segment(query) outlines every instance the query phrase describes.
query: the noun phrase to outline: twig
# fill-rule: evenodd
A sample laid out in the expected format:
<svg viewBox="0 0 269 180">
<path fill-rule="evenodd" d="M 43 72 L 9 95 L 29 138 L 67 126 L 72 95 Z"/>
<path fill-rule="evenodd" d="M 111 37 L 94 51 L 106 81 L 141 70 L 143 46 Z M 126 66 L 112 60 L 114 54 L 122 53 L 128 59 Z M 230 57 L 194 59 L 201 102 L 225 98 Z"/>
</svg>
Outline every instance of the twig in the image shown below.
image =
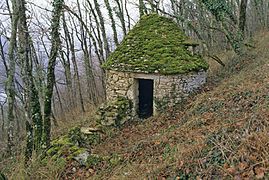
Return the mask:
<svg viewBox="0 0 269 180">
<path fill-rule="evenodd" d="M 211 55 L 207 54 L 207 56 L 211 58 L 224 67 L 225 67 L 225 65 L 221 59 L 215 55 Z"/>
</svg>

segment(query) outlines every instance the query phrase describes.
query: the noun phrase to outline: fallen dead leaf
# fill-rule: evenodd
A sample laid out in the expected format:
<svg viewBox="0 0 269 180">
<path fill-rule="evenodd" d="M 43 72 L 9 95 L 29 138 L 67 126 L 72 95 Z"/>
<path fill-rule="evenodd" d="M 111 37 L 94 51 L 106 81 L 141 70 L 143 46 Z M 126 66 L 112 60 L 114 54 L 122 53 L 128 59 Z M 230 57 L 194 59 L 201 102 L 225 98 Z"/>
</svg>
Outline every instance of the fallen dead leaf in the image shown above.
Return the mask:
<svg viewBox="0 0 269 180">
<path fill-rule="evenodd" d="M 181 168 L 183 167 L 184 163 L 183 161 L 179 161 L 178 164 L 178 168 L 182 169 Z"/>
<path fill-rule="evenodd" d="M 229 167 L 228 169 L 227 167 L 227 172 L 232 175 L 235 174 L 236 170 L 234 167 Z"/>
<path fill-rule="evenodd" d="M 242 163 L 239 163 L 238 167 L 240 171 L 241 171 L 245 170 L 248 166 L 249 165 L 245 162 L 240 162 Z"/>
<path fill-rule="evenodd" d="M 253 170 L 255 170 L 256 177 L 257 179 L 261 179 L 264 178 L 265 172 L 265 168 L 261 167 L 257 167 Z"/>
<path fill-rule="evenodd" d="M 230 166 L 229 167 L 228 163 L 225 163 L 223 166 L 224 169 L 228 169 Z"/>
</svg>

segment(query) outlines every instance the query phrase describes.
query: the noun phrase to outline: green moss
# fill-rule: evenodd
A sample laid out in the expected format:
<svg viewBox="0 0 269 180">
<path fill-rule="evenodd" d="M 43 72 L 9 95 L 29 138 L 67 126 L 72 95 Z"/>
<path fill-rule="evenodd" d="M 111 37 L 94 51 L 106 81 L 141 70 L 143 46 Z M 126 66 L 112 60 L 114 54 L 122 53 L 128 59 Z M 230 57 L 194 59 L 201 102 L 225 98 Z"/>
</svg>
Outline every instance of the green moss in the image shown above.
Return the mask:
<svg viewBox="0 0 269 180">
<path fill-rule="evenodd" d="M 71 129 L 70 130 L 68 134 L 68 137 L 73 144 L 77 144 L 79 145 L 83 144 L 84 139 L 80 129 L 79 127 L 75 127 Z"/>
<path fill-rule="evenodd" d="M 95 145 L 100 143 L 101 142 L 101 138 L 100 133 L 92 133 L 94 134 L 87 135 L 86 139 L 88 143 L 88 144 Z"/>
<path fill-rule="evenodd" d="M 87 165 L 88 167 L 92 167 L 96 166 L 104 160 L 103 158 L 97 155 L 93 154 L 91 154 L 87 159 Z"/>
<path fill-rule="evenodd" d="M 58 158 L 56 162 L 58 168 L 60 169 L 64 168 L 66 164 L 66 160 L 63 158 Z"/>
<path fill-rule="evenodd" d="M 73 144 L 68 137 L 69 136 L 63 136 L 59 138 L 52 141 L 51 145 L 52 147 L 55 146 L 53 147 L 58 146 L 72 146 Z"/>
<path fill-rule="evenodd" d="M 132 108 L 133 106 L 132 102 L 128 99 L 128 98 L 120 96 L 113 101 L 108 102 L 104 104 L 100 107 L 99 108 L 97 112 L 98 117 L 97 118 L 97 123 L 102 125 L 109 126 L 114 125 L 112 126 L 119 127 L 127 121 L 131 119 Z"/>
<path fill-rule="evenodd" d="M 69 160 L 73 159 L 77 156 L 81 154 L 86 152 L 88 150 L 85 148 L 81 148 L 76 146 L 72 146 L 74 147 L 70 148 L 68 153 L 69 153 L 68 157 L 65 159 Z"/>
<path fill-rule="evenodd" d="M 47 152 L 47 153 L 49 156 L 53 156 L 53 155 L 57 154 L 57 153 L 60 149 L 60 147 L 56 146 L 54 146 L 50 148 Z"/>
<path fill-rule="evenodd" d="M 132 104 L 130 100 L 124 97 L 118 97 L 117 101 L 115 103 L 115 107 L 117 108 L 118 112 L 115 123 L 115 124 L 118 128 L 122 123 L 122 122 L 129 114 L 132 108 Z"/>
<path fill-rule="evenodd" d="M 67 160 L 70 160 L 79 155 L 87 151 L 88 150 L 82 146 L 85 144 L 86 144 L 86 137 L 83 137 L 79 127 L 71 128 L 67 135 L 62 136 L 57 139 L 56 139 L 51 143 L 51 147 L 47 150 L 47 154 L 52 160 L 56 160 L 60 158 L 63 158 Z"/>
<path fill-rule="evenodd" d="M 172 74 L 185 73 L 191 71 L 198 71 L 202 69 L 208 69 L 208 64 L 198 55 L 193 55 L 187 50 L 187 46 L 185 42 L 189 41 L 188 37 L 181 31 L 176 23 L 171 19 L 156 14 L 144 15 L 134 28 L 127 35 L 119 46 L 110 56 L 103 67 L 107 69 L 131 72 L 159 73 L 164 74 Z"/>
<path fill-rule="evenodd" d="M 112 167 L 116 166 L 122 162 L 123 161 L 122 157 L 116 154 L 112 154 L 108 161 L 109 163 Z"/>
</svg>

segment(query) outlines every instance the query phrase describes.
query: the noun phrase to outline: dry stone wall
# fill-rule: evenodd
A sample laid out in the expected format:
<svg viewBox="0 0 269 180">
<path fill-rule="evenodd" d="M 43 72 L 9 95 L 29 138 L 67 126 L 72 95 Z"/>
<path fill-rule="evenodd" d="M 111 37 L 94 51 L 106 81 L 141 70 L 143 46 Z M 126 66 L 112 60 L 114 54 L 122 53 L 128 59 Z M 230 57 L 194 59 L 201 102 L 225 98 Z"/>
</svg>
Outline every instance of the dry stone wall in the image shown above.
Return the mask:
<svg viewBox="0 0 269 180">
<path fill-rule="evenodd" d="M 199 72 L 195 72 L 184 75 L 178 75 L 162 76 L 164 75 L 159 76 L 159 78 L 154 81 L 154 95 L 155 105 L 156 111 L 160 111 L 168 107 L 173 107 L 185 101 L 182 101 L 192 93 L 198 90 L 206 81 L 206 72 L 202 71 Z"/>
<path fill-rule="evenodd" d="M 107 71 L 107 85 L 106 89 L 107 97 L 107 101 L 115 101 L 119 97 L 124 97 L 130 100 L 133 104 L 131 112 L 131 116 L 137 116 L 138 102 L 138 79 L 150 79 L 154 81 L 154 114 L 156 114 L 160 111 L 168 107 L 172 107 L 183 102 L 183 100 L 187 97 L 193 92 L 200 88 L 206 81 L 206 71 L 192 72 L 187 74 L 173 75 L 147 74 L 143 73 L 134 73 L 111 71 Z"/>
<path fill-rule="evenodd" d="M 112 101 L 116 99 L 121 96 L 126 97 L 131 100 L 134 99 L 133 94 L 134 79 L 132 76 L 132 74 L 128 73 L 112 71 L 108 71 L 107 74 L 107 84 L 106 89 L 107 97 L 107 101 Z"/>
</svg>

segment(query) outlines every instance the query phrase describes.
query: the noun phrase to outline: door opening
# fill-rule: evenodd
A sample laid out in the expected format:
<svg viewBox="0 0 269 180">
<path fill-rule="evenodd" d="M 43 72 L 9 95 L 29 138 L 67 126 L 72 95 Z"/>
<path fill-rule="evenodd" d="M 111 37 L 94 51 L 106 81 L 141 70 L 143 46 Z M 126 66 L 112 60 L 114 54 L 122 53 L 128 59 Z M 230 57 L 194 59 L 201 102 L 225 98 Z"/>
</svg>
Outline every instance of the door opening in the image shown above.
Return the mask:
<svg viewBox="0 0 269 180">
<path fill-rule="evenodd" d="M 144 119 L 148 118 L 153 115 L 153 80 L 145 79 L 138 79 L 139 87 L 139 110 L 138 115 L 139 113 L 139 118 Z"/>
</svg>

